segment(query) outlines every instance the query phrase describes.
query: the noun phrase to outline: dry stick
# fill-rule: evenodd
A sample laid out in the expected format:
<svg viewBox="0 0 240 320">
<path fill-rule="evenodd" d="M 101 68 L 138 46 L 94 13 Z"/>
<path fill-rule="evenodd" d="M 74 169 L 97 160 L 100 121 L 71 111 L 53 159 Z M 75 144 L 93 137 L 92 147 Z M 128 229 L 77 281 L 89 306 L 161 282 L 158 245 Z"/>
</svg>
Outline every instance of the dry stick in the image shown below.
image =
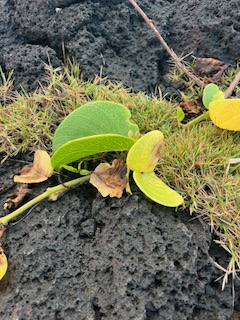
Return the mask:
<svg viewBox="0 0 240 320">
<path fill-rule="evenodd" d="M 205 85 L 205 83 L 198 78 L 188 70 L 184 64 L 182 64 L 180 60 L 173 50 L 170 48 L 162 37 L 159 32 L 154 25 L 151 19 L 149 19 L 147 15 L 144 12 L 137 4 L 135 1 L 136 0 L 129 0 L 129 1 L 140 14 L 146 22 L 156 35 L 158 39 L 168 53 L 175 63 L 178 68 L 185 73 L 188 77 L 188 78 L 193 80 L 200 86 L 204 87 Z"/>
<path fill-rule="evenodd" d="M 230 97 L 233 91 L 236 87 L 238 84 L 240 80 L 240 71 L 239 71 L 236 76 L 232 83 L 230 84 L 229 88 L 225 91 L 224 96 L 225 99 L 229 97 L 229 95 Z"/>
</svg>

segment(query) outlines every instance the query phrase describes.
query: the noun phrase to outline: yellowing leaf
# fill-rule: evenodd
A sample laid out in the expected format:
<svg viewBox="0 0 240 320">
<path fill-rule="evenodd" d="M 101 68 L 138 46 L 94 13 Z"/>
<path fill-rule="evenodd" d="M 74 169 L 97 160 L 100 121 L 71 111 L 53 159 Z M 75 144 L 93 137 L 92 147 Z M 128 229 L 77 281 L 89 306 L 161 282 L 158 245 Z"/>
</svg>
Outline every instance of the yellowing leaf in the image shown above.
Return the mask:
<svg viewBox="0 0 240 320">
<path fill-rule="evenodd" d="M 164 137 L 161 131 L 154 130 L 142 136 L 139 140 L 138 139 L 129 151 L 127 157 L 127 165 L 132 171 L 145 172 L 149 172 L 153 171 L 159 159 L 161 146 L 163 145 L 163 141 Z"/>
<path fill-rule="evenodd" d="M 160 179 L 157 176 L 154 172 L 142 173 L 134 171 L 133 173 L 133 177 L 140 190 L 148 197 L 155 202 L 165 206 L 172 207 L 176 207 L 182 204 L 183 202 L 183 198 L 175 191 L 169 187 Z"/>
<path fill-rule="evenodd" d="M 8 268 L 8 264 L 6 256 L 0 243 L 0 281 L 3 278 L 6 273 L 6 272 Z"/>
<path fill-rule="evenodd" d="M 25 183 L 38 183 L 46 180 L 53 175 L 53 169 L 51 163 L 51 159 L 47 152 L 42 150 L 36 150 L 34 155 L 34 159 L 33 164 L 28 165 L 23 167 L 20 172 L 20 176 L 14 176 L 14 182 Z"/>
<path fill-rule="evenodd" d="M 212 121 L 216 126 L 221 128 L 224 129 L 236 131 L 240 131 L 240 99 L 227 99 L 223 100 L 220 100 L 214 101 L 209 104 L 209 115 Z"/>
<path fill-rule="evenodd" d="M 126 176 L 127 172 L 125 164 L 123 160 L 119 159 L 115 159 L 111 165 L 107 163 L 100 163 L 92 174 L 90 178 L 90 183 L 95 186 L 102 195 L 104 197 L 108 196 L 113 197 L 121 198 L 122 194 L 127 182 L 127 178 Z"/>
</svg>

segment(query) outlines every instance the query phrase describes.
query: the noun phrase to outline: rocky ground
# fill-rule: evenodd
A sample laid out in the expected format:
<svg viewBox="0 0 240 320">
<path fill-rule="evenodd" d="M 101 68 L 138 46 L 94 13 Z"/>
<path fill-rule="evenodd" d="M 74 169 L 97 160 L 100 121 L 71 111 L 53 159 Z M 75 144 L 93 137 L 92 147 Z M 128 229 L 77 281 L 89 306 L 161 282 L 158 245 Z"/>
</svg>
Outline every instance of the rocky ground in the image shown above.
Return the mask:
<svg viewBox="0 0 240 320">
<path fill-rule="evenodd" d="M 18 89 L 22 86 L 26 91 L 37 87 L 37 80 L 41 79 L 44 73 L 44 64 L 50 62 L 54 66 L 58 66 L 63 63 L 62 43 L 64 43 L 66 53 L 70 56 L 74 56 L 80 64 L 85 78 L 90 78 L 99 73 L 102 66 L 104 76 L 108 75 L 110 79 L 120 81 L 136 90 L 150 91 L 163 82 L 168 65 L 169 57 L 147 25 L 127 0 L 36 0 L 0 0 L 0 64 L 6 72 L 15 69 L 15 84 Z M 197 57 L 208 57 L 220 59 L 227 63 L 234 63 L 239 59 L 240 45 L 240 26 L 239 13 L 240 5 L 238 0 L 205 1 L 199 0 L 190 0 L 186 1 L 178 0 L 142 0 L 138 2 L 150 18 L 152 18 L 158 29 L 169 45 L 179 55 L 192 53 Z"/>
<path fill-rule="evenodd" d="M 214 261 L 226 267 L 228 257 L 225 251 L 214 244 L 208 226 L 199 219 L 190 220 L 189 213 L 165 208 L 145 200 L 140 194 L 129 198 L 125 197 L 120 200 L 101 198 L 91 186 L 83 186 L 70 191 L 55 203 L 44 202 L 38 206 L 28 218 L 8 230 L 2 241 L 9 260 L 9 270 L 4 280 L 0 282 L 0 319 L 18 320 L 33 319 L 79 319 L 110 320 L 125 319 L 202 320 L 206 319 L 221 320 L 232 319 L 234 310 L 240 312 L 239 283 L 235 283 L 235 308 L 233 302 L 231 283 L 221 292 L 221 282 L 214 281 L 222 274 L 214 265 Z M 55 68 L 63 63 L 62 42 L 68 55 L 76 57 L 81 66 L 85 78 L 90 79 L 103 67 L 103 74 L 108 75 L 110 79 L 120 81 L 136 90 L 152 91 L 159 84 L 167 85 L 165 74 L 168 68 L 168 56 L 145 23 L 128 1 L 97 1 L 0 0 L 0 64 L 5 72 L 14 69 L 15 87 L 33 90 L 44 75 L 44 64 L 50 62 Z M 153 20 L 168 43 L 179 55 L 194 51 L 194 56 L 218 58 L 227 63 L 234 63 L 239 59 L 240 37 L 239 0 L 201 1 L 196 0 L 182 1 L 143 0 L 138 2 Z M 23 164 L 9 160 L 0 166 L 1 185 L 12 186 L 12 177 Z M 1 194 L 0 201 L 2 207 L 7 194 Z M 33 190 L 37 193 L 53 181 Z"/>
</svg>

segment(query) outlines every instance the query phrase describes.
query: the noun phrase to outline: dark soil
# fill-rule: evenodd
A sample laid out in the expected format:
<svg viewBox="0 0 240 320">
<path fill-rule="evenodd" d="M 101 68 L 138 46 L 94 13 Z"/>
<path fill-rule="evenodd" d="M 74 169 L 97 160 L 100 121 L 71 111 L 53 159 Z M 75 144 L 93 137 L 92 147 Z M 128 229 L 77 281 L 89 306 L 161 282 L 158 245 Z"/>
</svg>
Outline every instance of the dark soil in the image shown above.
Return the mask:
<svg viewBox="0 0 240 320">
<path fill-rule="evenodd" d="M 137 320 L 144 319 L 231 320 L 234 311 L 231 284 L 221 291 L 221 282 L 214 281 L 222 274 L 214 265 L 214 261 L 226 267 L 228 258 L 225 251 L 213 243 L 208 226 L 199 219 L 192 220 L 188 212 L 165 208 L 147 201 L 140 194 L 118 200 L 100 197 L 92 186 L 86 185 L 70 191 L 55 203 L 42 202 L 24 221 L 8 229 L 2 240 L 9 262 L 9 271 L 0 284 L 0 319 L 16 320 L 39 319 Z M 44 64 L 50 61 L 55 68 L 63 63 L 62 41 L 68 55 L 76 57 L 82 69 L 85 78 L 90 79 L 103 67 L 103 73 L 108 75 L 110 79 L 120 81 L 136 90 L 153 91 L 156 85 L 168 86 L 165 74 L 168 68 L 168 56 L 144 21 L 127 1 L 103 0 L 80 1 L 60 0 L 0 0 L 0 64 L 6 72 L 14 69 L 15 87 L 33 90 L 44 75 Z M 193 52 L 196 57 L 210 57 L 220 59 L 227 63 L 234 63 L 239 59 L 240 45 L 240 35 L 239 0 L 205 1 L 196 0 L 182 1 L 143 0 L 138 2 L 156 24 L 160 32 L 177 54 Z M 0 166 L 1 185 L 12 186 L 12 178 L 22 164 L 9 160 Z M 240 311 L 239 285 L 235 282 L 235 312 Z M 53 183 L 54 179 L 33 189 L 37 194 Z M 13 189 L 0 196 L 1 206 Z"/>
</svg>

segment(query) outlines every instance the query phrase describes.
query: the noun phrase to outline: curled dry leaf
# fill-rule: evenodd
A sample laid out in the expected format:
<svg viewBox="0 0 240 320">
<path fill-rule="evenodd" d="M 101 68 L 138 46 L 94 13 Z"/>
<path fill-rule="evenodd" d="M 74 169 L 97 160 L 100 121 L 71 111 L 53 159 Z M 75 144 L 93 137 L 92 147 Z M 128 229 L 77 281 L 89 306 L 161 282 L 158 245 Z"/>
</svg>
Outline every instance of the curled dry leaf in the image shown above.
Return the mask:
<svg viewBox="0 0 240 320">
<path fill-rule="evenodd" d="M 3 278 L 6 273 L 8 266 L 8 264 L 7 259 L 1 244 L 0 245 L 0 281 Z"/>
<path fill-rule="evenodd" d="M 4 210 L 6 210 L 10 211 L 17 208 L 28 194 L 29 194 L 31 190 L 29 189 L 27 184 L 23 184 L 18 186 L 17 191 L 16 193 L 10 195 L 8 199 L 6 201 L 4 205 Z"/>
<path fill-rule="evenodd" d="M 184 111 L 185 115 L 195 114 L 199 114 L 201 111 L 201 107 L 197 101 L 198 100 L 188 100 L 181 102 L 179 105 L 180 108 Z"/>
<path fill-rule="evenodd" d="M 0 225 L 0 239 L 2 237 L 4 233 L 7 229 L 8 228 L 4 225 Z"/>
<path fill-rule="evenodd" d="M 126 166 L 124 161 L 120 159 L 115 159 L 111 165 L 107 163 L 102 163 L 98 165 L 92 174 L 90 178 L 90 183 L 97 188 L 104 198 L 107 196 L 121 198 L 122 194 L 127 182 L 127 176 L 126 178 L 127 171 Z"/>
<path fill-rule="evenodd" d="M 210 77 L 214 77 L 216 78 L 215 81 L 218 79 L 219 80 L 223 72 L 228 66 L 228 65 L 221 61 L 216 59 L 210 58 L 198 58 L 196 61 L 194 68 L 195 72 L 200 75 L 203 76 Z"/>
<path fill-rule="evenodd" d="M 53 169 L 51 163 L 51 159 L 47 152 L 42 150 L 36 150 L 34 156 L 34 160 L 32 164 L 24 166 L 21 170 L 19 176 L 14 176 L 14 182 L 25 183 L 38 183 L 46 180 L 53 175 Z"/>
</svg>

